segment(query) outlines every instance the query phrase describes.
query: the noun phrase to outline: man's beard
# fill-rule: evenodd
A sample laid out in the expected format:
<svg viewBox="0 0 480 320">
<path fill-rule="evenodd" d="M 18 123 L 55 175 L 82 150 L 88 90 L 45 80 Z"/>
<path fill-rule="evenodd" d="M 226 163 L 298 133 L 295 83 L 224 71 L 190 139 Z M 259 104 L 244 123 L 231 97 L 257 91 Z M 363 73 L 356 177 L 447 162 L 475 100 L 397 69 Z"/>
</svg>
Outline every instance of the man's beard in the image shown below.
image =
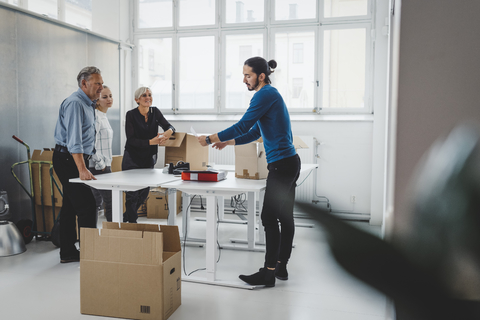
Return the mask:
<svg viewBox="0 0 480 320">
<path fill-rule="evenodd" d="M 256 80 L 255 86 L 252 88 L 251 88 L 247 86 L 247 88 L 249 91 L 253 91 L 257 89 L 255 88 L 258 88 L 259 84 L 258 77 Z"/>
</svg>

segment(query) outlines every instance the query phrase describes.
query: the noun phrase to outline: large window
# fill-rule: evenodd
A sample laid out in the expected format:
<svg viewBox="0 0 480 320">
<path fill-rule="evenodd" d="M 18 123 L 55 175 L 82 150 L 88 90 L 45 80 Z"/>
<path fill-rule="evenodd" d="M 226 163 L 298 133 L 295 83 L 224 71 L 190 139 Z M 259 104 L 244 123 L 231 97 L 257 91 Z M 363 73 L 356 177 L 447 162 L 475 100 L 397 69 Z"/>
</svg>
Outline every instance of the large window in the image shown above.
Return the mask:
<svg viewBox="0 0 480 320">
<path fill-rule="evenodd" d="M 92 30 L 92 0 L 0 0 L 0 2 L 5 2 L 11 4 L 47 17 L 53 19 L 57 19 L 65 22 L 80 28 Z"/>
<path fill-rule="evenodd" d="M 215 75 L 215 49 L 214 44 L 215 38 L 212 36 L 203 36 L 199 37 L 181 37 L 179 40 L 179 80 L 178 109 L 185 110 L 213 110 L 215 105 L 214 103 Z"/>
<path fill-rule="evenodd" d="M 148 38 L 146 39 L 139 39 L 138 61 L 138 87 L 146 86 L 151 88 L 153 97 L 153 104 L 162 110 L 172 110 L 173 106 L 172 99 L 173 73 L 172 66 L 172 38 Z"/>
<path fill-rule="evenodd" d="M 163 112 L 192 114 L 207 113 L 241 113 L 247 109 L 254 92 L 248 91 L 243 81 L 243 66 L 246 59 L 255 56 L 261 56 L 268 60 L 273 59 L 277 60 L 277 68 L 271 76 L 272 84 L 278 89 L 291 113 L 372 113 L 371 101 L 373 60 L 371 34 L 373 27 L 371 0 L 158 0 L 135 0 L 134 36 L 137 61 L 134 83 L 152 87 L 156 104 Z"/>
</svg>

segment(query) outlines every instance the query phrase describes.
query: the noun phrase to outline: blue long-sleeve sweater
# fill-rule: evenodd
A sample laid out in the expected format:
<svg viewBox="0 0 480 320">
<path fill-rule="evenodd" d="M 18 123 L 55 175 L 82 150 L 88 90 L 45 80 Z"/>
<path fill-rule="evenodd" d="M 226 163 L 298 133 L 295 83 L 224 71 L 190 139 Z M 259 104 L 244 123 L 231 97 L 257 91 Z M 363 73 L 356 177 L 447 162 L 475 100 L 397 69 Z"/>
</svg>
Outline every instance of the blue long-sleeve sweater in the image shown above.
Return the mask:
<svg viewBox="0 0 480 320">
<path fill-rule="evenodd" d="M 218 133 L 218 136 L 221 141 L 225 141 L 235 139 L 235 145 L 245 144 L 256 140 L 261 137 L 263 138 L 267 161 L 268 164 L 289 157 L 294 156 L 296 152 L 294 147 L 290 120 L 288 111 L 283 99 L 276 89 L 270 85 L 266 85 L 252 96 L 249 107 L 239 122 L 224 130 Z"/>
</svg>

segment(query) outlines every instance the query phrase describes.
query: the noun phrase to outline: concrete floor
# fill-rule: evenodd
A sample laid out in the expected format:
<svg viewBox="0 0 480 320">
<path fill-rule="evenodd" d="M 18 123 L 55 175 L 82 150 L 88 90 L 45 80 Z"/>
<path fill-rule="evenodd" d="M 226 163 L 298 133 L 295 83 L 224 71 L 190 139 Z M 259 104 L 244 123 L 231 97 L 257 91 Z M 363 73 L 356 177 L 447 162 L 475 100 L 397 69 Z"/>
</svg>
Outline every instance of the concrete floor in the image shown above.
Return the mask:
<svg viewBox="0 0 480 320">
<path fill-rule="evenodd" d="M 288 266 L 289 280 L 285 281 L 278 280 L 274 288 L 261 288 L 250 290 L 182 282 L 182 304 L 169 319 L 174 320 L 237 320 L 274 319 L 281 320 L 296 319 L 359 320 L 378 320 L 389 319 L 390 308 L 386 297 L 353 278 L 339 267 L 332 257 L 320 226 L 314 224 L 313 228 L 296 227 L 295 244 L 291 260 Z M 79 263 L 59 264 L 59 250 L 50 242 L 33 240 L 27 247 L 27 252 L 18 255 L 0 258 L 0 294 L 1 318 L 6 320 L 25 319 L 47 320 L 84 319 L 104 319 L 106 318 L 80 314 Z M 263 265 L 264 253 L 222 249 L 218 266 L 218 279 L 241 282 L 237 275 L 254 273 Z M 183 267 L 187 273 L 205 267 L 205 249 L 197 247 L 185 247 L 185 259 Z M 231 238 L 246 238 L 246 226 L 242 225 L 221 223 L 219 227 L 219 243 L 226 243 Z M 194 220 L 195 216 L 205 216 L 200 212 L 193 212 L 191 222 L 191 237 L 205 238 L 205 222 Z M 380 233 L 380 228 L 371 226 L 364 222 L 353 222 L 359 227 L 375 234 Z M 166 220 L 148 219 L 141 217 L 139 223 L 159 223 L 166 224 Z M 297 222 L 312 223 L 305 219 L 297 219 Z M 227 215 L 226 218 L 238 218 L 233 215 Z M 99 227 L 104 219 L 100 216 Z M 194 274 L 201 276 L 202 270 Z M 180 214 L 178 221 L 182 223 Z"/>
</svg>

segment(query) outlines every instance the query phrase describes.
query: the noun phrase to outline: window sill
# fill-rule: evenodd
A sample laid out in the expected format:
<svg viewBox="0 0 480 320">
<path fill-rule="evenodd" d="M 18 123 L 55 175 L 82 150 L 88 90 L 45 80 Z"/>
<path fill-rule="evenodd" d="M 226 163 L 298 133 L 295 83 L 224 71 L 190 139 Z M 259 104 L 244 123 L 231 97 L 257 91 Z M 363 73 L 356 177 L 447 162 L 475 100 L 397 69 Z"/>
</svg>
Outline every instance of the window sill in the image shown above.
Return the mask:
<svg viewBox="0 0 480 320">
<path fill-rule="evenodd" d="M 328 115 L 307 114 L 301 115 L 290 114 L 290 118 L 292 122 L 319 122 L 323 121 L 332 122 L 371 122 L 375 119 L 373 114 L 360 114 Z M 194 122 L 227 121 L 238 122 L 244 114 L 217 115 L 213 114 L 199 114 L 195 115 L 191 114 L 178 115 L 166 114 L 165 116 L 169 122 Z"/>
</svg>

